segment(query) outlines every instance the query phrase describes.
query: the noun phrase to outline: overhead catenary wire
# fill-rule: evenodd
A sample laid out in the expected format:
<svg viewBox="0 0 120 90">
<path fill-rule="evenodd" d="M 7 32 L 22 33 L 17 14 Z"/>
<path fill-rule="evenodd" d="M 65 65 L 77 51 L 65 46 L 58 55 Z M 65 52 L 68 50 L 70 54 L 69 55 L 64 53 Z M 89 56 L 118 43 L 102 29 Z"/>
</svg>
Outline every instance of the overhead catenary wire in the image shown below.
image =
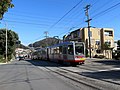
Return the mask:
<svg viewBox="0 0 120 90">
<path fill-rule="evenodd" d="M 91 18 L 98 18 L 96 17 L 104 13 L 104 14 L 108 13 L 106 12 L 118 6 L 119 4 L 120 6 L 120 3 L 118 3 L 114 5 L 98 13 Z M 85 22 L 80 23 L 83 24 Z M 62 32 L 62 34 L 63 34 L 63 33 Z"/>
<path fill-rule="evenodd" d="M 110 10 L 120 5 L 120 2 L 116 4 L 100 12 L 93 16 L 92 19 L 97 17 L 98 16 L 102 14 L 105 14 Z"/>
<path fill-rule="evenodd" d="M 8 22 L 12 22 L 25 24 L 37 25 L 44 26 L 42 25 L 46 26 L 50 26 L 46 24 L 33 23 L 27 22 L 18 21 L 10 20 L 4 19 Z"/>
<path fill-rule="evenodd" d="M 19 21 L 8 20 L 11 22 L 16 22 L 14 23 L 18 22 L 16 23 L 28 24 L 33 24 L 31 23 L 29 23 L 22 21 L 23 22 Z M 27 17 L 28 18 L 29 17 L 30 18 L 34 16 L 22 15 L 24 14 L 22 13 L 21 15 L 15 14 L 14 15 Z M 81 2 L 82 2 L 82 0 L 74 6 L 74 8 Z M 36 24 L 34 22 L 33 25 L 39 25 L 41 24 Z M 13 13 L 8 13 L 11 14 L 13 15 Z M 36 17 L 36 18 L 37 18 L 38 17 Z M 53 21 L 53 20 L 52 19 L 52 21 Z M 65 22 L 66 22 L 66 21 L 65 20 Z M 35 17 L 34 17 L 34 18 L 35 18 Z"/>
<path fill-rule="evenodd" d="M 80 4 L 83 0 L 81 0 L 73 7 L 65 14 L 56 22 L 51 26 L 48 28 L 50 29 L 54 27 L 56 25 L 67 15 Z"/>
<path fill-rule="evenodd" d="M 96 11 L 99 11 L 104 7 L 108 5 L 114 1 L 110 1 L 108 0 L 108 1 L 104 3 L 100 6 L 95 9 L 96 10 L 91 11 L 91 14 L 95 14 Z M 99 2 L 98 0 L 97 2 L 92 5 L 91 4 L 91 9 L 94 9 L 94 6 L 98 4 L 96 3 L 100 3 Z"/>
<path fill-rule="evenodd" d="M 70 21 L 70 23 L 73 24 L 72 26 L 68 28 L 68 30 L 61 33 L 58 35 L 62 35 L 71 31 L 71 27 L 72 29 L 74 27 L 79 28 L 77 27 L 85 23 L 84 20 L 85 22 L 85 16 L 82 18 L 78 20 L 82 21 L 80 23 L 76 25 L 76 24 L 73 20 L 72 18 Z M 78 17 L 83 13 L 85 12 L 82 12 L 75 17 Z M 92 6 L 97 2 L 96 0 L 95 2 L 93 2 Z M 80 10 L 83 11 L 85 10 Z M 83 8 L 82 7 L 82 9 L 83 9 Z M 75 24 L 75 25 L 74 26 L 74 24 Z"/>
<path fill-rule="evenodd" d="M 72 24 L 72 27 L 69 27 L 68 30 L 61 33 L 58 35 L 64 35 L 62 34 L 70 32 L 70 29 L 73 27 L 77 27 L 78 29 L 78 26 L 84 24 L 85 22 L 84 23 L 85 19 L 85 16 L 83 14 L 84 17 L 78 20 L 82 21 L 78 24 L 76 25 L 75 23 L 77 22 L 74 22 L 71 18 L 70 23 L 72 22 L 73 26 Z M 78 14 L 76 18 L 80 17 L 79 16 L 79 15 L 83 15 L 81 14 L 85 12 L 80 12 L 82 13 Z M 94 1 L 96 2 L 93 2 L 92 6 L 98 2 L 99 1 Z M 82 8 L 83 8 L 83 7 L 82 6 Z M 84 10 L 83 9 L 83 11 L 84 11 Z M 77 12 L 76 11 L 76 13 L 77 13 Z"/>
<path fill-rule="evenodd" d="M 14 15 L 13 13 L 12 15 Z M 28 17 L 27 15 L 26 17 Z M 95 3 L 96 3 L 96 2 L 95 1 Z M 66 21 L 65 20 L 65 22 L 66 22 Z"/>
<path fill-rule="evenodd" d="M 116 4 L 100 12 L 93 16 L 92 19 L 95 18 L 101 14 L 105 13 L 104 14 L 106 13 L 104 12 L 108 13 L 106 12 L 114 8 L 119 5 L 120 5 L 120 2 Z M 79 26 L 80 25 L 84 23 L 84 21 L 82 22 L 78 25 L 74 26 L 73 27 Z M 98 2 L 96 2 L 92 5 L 93 8 L 93 5 L 96 5 L 94 4 Z M 64 34 L 62 33 L 58 35 Z M 66 32 L 65 31 L 65 33 L 66 33 Z"/>
<path fill-rule="evenodd" d="M 33 20 L 33 18 L 36 19 L 40 18 L 41 19 L 50 20 L 48 19 L 52 20 L 56 20 L 58 18 L 52 17 L 44 17 L 46 16 L 42 17 L 37 15 L 38 16 L 34 15 L 36 16 L 30 15 L 29 16 L 29 12 L 27 15 L 24 14 L 12 13 L 8 12 L 7 14 L 10 15 L 14 16 L 12 15 L 19 17 L 20 17 L 32 18 Z M 22 13 L 22 12 L 21 11 L 21 13 Z"/>
<path fill-rule="evenodd" d="M 17 18 L 13 17 L 11 18 L 10 16 L 10 19 L 6 19 L 11 22 L 13 22 L 17 23 L 15 22 L 20 23 L 21 22 L 23 24 L 29 24 L 25 22 L 32 22 L 33 24 L 33 22 L 46 23 L 50 25 L 53 21 L 54 24 L 55 20 L 51 20 L 43 19 L 38 20 L 38 18 L 31 19 L 31 18 L 28 19 L 24 18 L 24 20 L 22 16 L 22 18 Z M 70 22 L 71 19 L 65 19 L 64 22 L 65 24 L 69 22 Z M 77 21 L 77 20 L 76 19 L 76 21 Z"/>
<path fill-rule="evenodd" d="M 56 22 L 51 26 L 50 25 L 50 30 L 52 28 L 57 24 L 67 15 L 75 8 L 84 0 L 81 0 L 74 6 L 66 13 Z"/>
<path fill-rule="evenodd" d="M 23 24 L 30 24 L 23 21 L 23 22 L 16 21 L 15 23 L 23 23 Z M 61 20 L 59 19 L 60 21 L 56 24 L 55 26 L 53 26 L 52 28 L 54 27 L 54 28 L 57 28 L 57 27 L 55 27 L 62 20 L 63 20 L 62 18 Z M 95 18 L 98 18 L 99 15 L 97 15 L 98 13 L 94 15 L 95 16 L 95 18 L 93 17 L 95 19 Z M 82 22 L 79 24 L 79 26 L 84 23 L 84 20 L 80 20 L 83 21 L 83 23 Z M 72 26 L 67 28 L 70 28 L 75 26 L 77 26 L 75 22 L 75 25 Z M 11 20 L 13 23 L 14 21 Z M 51 27 L 50 25 L 47 25 Z M 70 14 L 68 13 L 67 15 Z M 107 11 L 105 13 L 107 13 Z M 95 15 L 97 15 L 96 17 Z M 34 23 L 36 25 L 36 23 Z M 63 28 L 64 28 L 64 25 Z M 96 1 L 97 2 L 97 0 Z M 65 19 L 65 18 L 63 17 Z M 73 21 L 75 21 L 73 20 Z M 31 23 L 30 23 L 32 25 Z M 98 12 L 98 11 L 97 12 Z M 102 13 L 102 12 L 101 12 Z M 104 12 L 103 12 L 104 13 Z M 83 19 L 83 18 L 82 19 Z M 72 20 L 72 19 L 71 20 Z M 64 21 L 65 22 L 65 21 Z M 74 22 L 73 22 L 74 23 Z M 68 23 L 69 24 L 69 23 Z M 38 24 L 37 24 L 38 25 Z"/>
</svg>

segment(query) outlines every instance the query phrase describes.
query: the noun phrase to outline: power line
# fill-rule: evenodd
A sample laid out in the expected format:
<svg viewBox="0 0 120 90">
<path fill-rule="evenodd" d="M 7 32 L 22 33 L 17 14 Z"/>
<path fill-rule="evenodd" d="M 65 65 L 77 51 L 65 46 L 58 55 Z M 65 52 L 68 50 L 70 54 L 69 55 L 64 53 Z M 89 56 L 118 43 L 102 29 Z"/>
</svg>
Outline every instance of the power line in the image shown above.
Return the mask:
<svg viewBox="0 0 120 90">
<path fill-rule="evenodd" d="M 26 22 L 18 21 L 10 20 L 4 19 L 8 22 L 12 22 L 24 24 L 36 25 L 43 26 L 48 26 L 50 25 L 42 24 L 34 23 Z"/>
<path fill-rule="evenodd" d="M 55 23 L 51 26 L 49 27 L 52 28 L 57 24 L 67 15 L 75 8 L 84 0 L 82 0 L 79 2 L 66 13 Z"/>
<path fill-rule="evenodd" d="M 78 26 L 84 24 L 85 22 L 84 23 L 85 19 L 85 15 L 84 17 L 79 20 L 82 21 L 82 22 L 76 25 L 72 25 L 73 26 L 69 27 L 68 31 L 66 31 L 58 35 L 61 35 L 65 33 L 69 32 L 72 27 L 77 27 L 78 29 Z M 80 16 L 80 15 L 82 12 L 79 14 L 80 11 L 75 13 L 77 13 L 76 15 L 74 12 L 74 16 L 75 14 L 77 19 L 78 16 Z M 75 21 L 73 23 L 73 19 L 70 19 L 69 23 L 70 21 L 71 25 L 72 23 L 75 24 L 76 24 Z M 91 6 L 95 5 L 97 2 L 96 0 L 94 3 L 93 1 L 93 4 Z M 78 14 L 78 15 L 77 15 L 77 14 Z"/>
<path fill-rule="evenodd" d="M 120 5 L 120 2 L 108 8 L 107 9 L 100 12 L 92 17 L 93 18 L 95 18 L 100 15 L 104 13 L 105 15 L 105 11 L 106 12 Z"/>
<path fill-rule="evenodd" d="M 98 11 L 98 8 L 100 10 L 101 9 L 110 3 L 110 1 L 108 0 L 105 4 L 104 2 L 102 6 L 100 6 L 91 12 L 91 14 L 97 11 Z M 96 3 L 98 3 L 98 0 L 97 1 L 97 2 L 96 2 L 92 5 L 90 6 L 93 8 L 94 8 L 93 5 L 94 7 Z"/>
<path fill-rule="evenodd" d="M 16 23 L 28 24 L 40 25 L 41 24 L 32 23 L 28 23 L 21 21 L 23 22 L 19 21 L 15 21 L 11 20 L 11 21 L 9 19 L 9 22 L 15 22 L 15 23 L 18 22 Z M 61 18 L 58 22 L 62 19 L 70 12 L 81 3 L 80 2 L 82 2 L 82 0 L 81 1 L 75 5 L 72 9 Z M 29 18 L 27 17 L 34 18 L 32 16 L 24 15 L 19 15 L 19 16 L 23 16 Z M 14 15 L 12 14 L 14 13 L 8 13 L 10 14 Z M 15 15 L 17 15 L 18 17 L 18 14 L 17 14 L 13 14 Z M 36 16 L 36 18 L 37 18 L 37 17 Z"/>
<path fill-rule="evenodd" d="M 71 9 L 64 15 L 62 16 L 64 17 L 62 17 L 55 23 L 49 28 L 52 28 L 53 27 L 57 24 L 67 15 L 80 4 L 83 0 L 82 0 L 79 2 Z"/>
<path fill-rule="evenodd" d="M 62 17 L 49 28 L 52 28 L 56 25 L 67 15 L 72 11 L 72 9 L 69 11 Z M 36 23 L 30 23 L 24 22 L 14 21 L 10 21 L 11 22 L 19 23 L 26 24 L 39 25 Z M 84 22 L 83 20 L 82 24 Z M 73 9 L 75 8 L 74 6 Z M 27 15 L 26 17 L 28 17 Z M 42 23 L 41 25 L 43 25 Z M 79 25 L 81 25 L 80 23 Z M 81 0 L 81 1 L 82 1 L 83 0 Z M 78 6 L 78 5 L 77 4 L 77 6 Z M 31 16 L 30 15 L 30 17 L 31 17 Z M 37 17 L 36 16 L 36 18 L 37 18 Z M 48 24 L 48 26 L 49 26 L 49 25 Z M 9 22 L 9 21 L 8 21 L 8 22 Z"/>
<path fill-rule="evenodd" d="M 12 20 L 16 19 L 14 20 L 18 19 L 16 20 L 22 20 L 22 23 L 23 22 L 27 21 L 31 22 L 35 21 L 33 22 L 42 22 L 51 24 L 51 23 L 56 21 L 51 20 L 43 19 L 45 20 L 41 19 L 39 21 L 36 17 L 36 19 L 31 18 L 33 19 L 27 19 L 23 18 L 25 19 L 21 18 L 13 18 L 15 17 L 9 19 L 13 19 L 9 21 L 11 21 L 15 22 Z M 71 17 L 70 19 L 65 19 L 65 22 L 63 23 L 67 23 L 70 22 L 71 19 L 72 21 Z M 15 21 L 17 22 L 21 22 L 21 21 Z"/>
<path fill-rule="evenodd" d="M 50 20 L 56 20 L 56 18 L 53 18 L 53 17 L 51 18 L 51 17 L 49 18 L 49 17 L 45 17 L 45 16 L 44 17 L 41 17 L 41 16 L 33 16 L 28 14 L 28 15 L 25 15 L 25 14 L 16 14 L 16 13 L 9 13 L 9 12 L 7 14 L 12 15 L 12 16 L 15 15 L 16 16 L 26 17 L 26 18 L 36 18 L 37 20 L 38 18 L 47 19 L 47 20 L 50 19 Z M 50 19 L 51 18 L 51 19 Z"/>
<path fill-rule="evenodd" d="M 95 15 L 95 16 L 95 17 L 93 17 L 94 19 L 96 16 L 97 15 L 98 15 L 110 10 L 111 9 L 119 5 L 120 3 L 116 4 L 109 8 L 105 10 L 104 10 L 101 12 Z M 85 22 L 83 21 L 81 24 L 83 24 Z"/>
</svg>

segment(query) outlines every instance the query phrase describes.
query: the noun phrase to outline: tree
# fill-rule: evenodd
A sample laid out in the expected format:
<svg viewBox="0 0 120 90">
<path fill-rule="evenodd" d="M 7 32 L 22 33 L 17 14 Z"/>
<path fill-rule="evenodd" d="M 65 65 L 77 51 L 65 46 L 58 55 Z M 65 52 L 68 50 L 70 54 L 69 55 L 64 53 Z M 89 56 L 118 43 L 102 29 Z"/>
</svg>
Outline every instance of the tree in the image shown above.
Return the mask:
<svg viewBox="0 0 120 90">
<path fill-rule="evenodd" d="M 118 47 L 117 45 L 117 54 L 116 59 L 120 59 L 120 40 L 118 40 L 117 43 Z"/>
<path fill-rule="evenodd" d="M 9 30 L 7 31 L 8 33 L 7 34 L 8 38 L 7 38 L 8 52 L 8 59 L 11 59 L 11 56 L 14 52 L 16 47 L 16 43 L 18 40 L 19 39 L 18 34 L 11 30 Z M 1 54 L 4 58 L 5 56 L 5 51 L 6 47 L 4 46 L 6 46 L 6 29 L 0 29 L 0 56 Z"/>
<path fill-rule="evenodd" d="M 120 46 L 120 40 L 118 40 L 117 44 Z"/>
<path fill-rule="evenodd" d="M 118 46 L 117 49 L 120 50 L 120 40 L 118 40 L 117 43 Z"/>
<path fill-rule="evenodd" d="M 2 19 L 4 14 L 4 13 L 8 11 L 8 8 L 13 8 L 14 6 L 11 2 L 13 1 L 11 0 L 0 0 L 0 19 Z"/>
<path fill-rule="evenodd" d="M 103 47 L 105 51 L 106 50 L 109 50 L 110 49 L 110 45 L 108 43 L 104 43 Z"/>
<path fill-rule="evenodd" d="M 112 52 L 113 48 L 109 46 L 111 45 L 108 43 L 104 43 L 103 48 L 104 51 L 105 49 L 105 57 L 108 58 L 112 58 Z"/>
</svg>

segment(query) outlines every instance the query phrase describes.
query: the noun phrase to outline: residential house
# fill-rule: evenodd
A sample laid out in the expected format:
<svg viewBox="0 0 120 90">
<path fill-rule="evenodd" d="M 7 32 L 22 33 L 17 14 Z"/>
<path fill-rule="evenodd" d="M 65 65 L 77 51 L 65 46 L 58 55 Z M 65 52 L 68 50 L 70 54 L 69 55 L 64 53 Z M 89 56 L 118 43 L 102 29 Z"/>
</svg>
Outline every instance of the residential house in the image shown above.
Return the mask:
<svg viewBox="0 0 120 90">
<path fill-rule="evenodd" d="M 90 28 L 90 33 L 91 49 L 91 56 L 94 57 L 96 55 L 102 55 L 107 56 L 105 57 L 111 59 L 112 57 L 112 53 L 111 49 L 112 50 L 114 46 L 114 30 L 111 28 Z M 74 41 L 85 42 L 86 48 L 89 52 L 89 47 L 90 49 L 89 44 L 88 29 L 89 28 L 81 28 L 79 29 L 78 29 L 74 31 L 72 31 L 69 35 L 65 35 L 63 38 L 64 41 Z M 110 47 L 106 49 L 105 46 L 105 44 L 106 44 Z"/>
</svg>

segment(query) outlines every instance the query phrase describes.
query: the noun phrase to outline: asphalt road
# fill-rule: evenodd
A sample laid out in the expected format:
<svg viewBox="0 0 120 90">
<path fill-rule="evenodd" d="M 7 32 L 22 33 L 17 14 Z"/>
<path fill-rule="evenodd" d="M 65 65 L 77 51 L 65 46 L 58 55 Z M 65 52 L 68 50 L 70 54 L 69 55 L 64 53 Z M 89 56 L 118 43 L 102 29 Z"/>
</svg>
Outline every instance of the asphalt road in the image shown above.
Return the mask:
<svg viewBox="0 0 120 90">
<path fill-rule="evenodd" d="M 60 79 L 58 75 L 55 75 L 50 72 L 45 71 L 39 68 L 38 68 L 37 64 L 35 64 L 34 60 L 32 63 L 30 60 L 26 61 L 16 61 L 18 60 L 14 61 L 9 64 L 0 65 L 0 90 L 79 90 L 81 89 L 77 87 L 73 87 L 75 86 L 71 84 L 66 82 L 65 80 L 61 79 Z M 45 66 L 45 63 L 40 64 L 42 65 Z"/>
<path fill-rule="evenodd" d="M 93 81 L 93 86 L 97 86 L 97 84 L 101 86 L 103 87 L 103 86 L 106 82 L 106 84 L 104 87 L 108 89 L 109 90 L 112 88 L 112 90 L 120 90 L 119 88 L 120 84 L 120 61 L 112 60 L 105 60 L 91 59 L 87 59 L 84 65 L 79 65 L 76 67 L 67 66 L 61 65 L 59 66 L 59 64 L 51 62 L 41 61 L 35 60 L 37 61 L 31 60 L 25 60 L 17 61 L 17 60 L 10 62 L 12 63 L 0 65 L 0 90 L 88 90 L 90 89 L 86 86 L 79 83 L 77 83 L 68 79 L 47 69 L 48 68 L 53 70 L 54 71 L 59 71 L 67 75 L 66 71 L 62 71 L 64 67 L 64 70 L 69 70 L 68 73 L 68 75 L 70 70 L 71 71 L 78 73 L 76 74 L 86 77 L 83 79 L 88 80 L 85 82 L 88 82 L 89 79 L 86 78 L 91 78 L 90 81 L 91 85 Z M 94 79 L 95 81 L 92 80 Z M 58 65 L 59 67 L 57 67 Z M 96 82 L 97 79 L 97 83 Z M 92 88 L 91 90 L 93 90 Z"/>
</svg>

